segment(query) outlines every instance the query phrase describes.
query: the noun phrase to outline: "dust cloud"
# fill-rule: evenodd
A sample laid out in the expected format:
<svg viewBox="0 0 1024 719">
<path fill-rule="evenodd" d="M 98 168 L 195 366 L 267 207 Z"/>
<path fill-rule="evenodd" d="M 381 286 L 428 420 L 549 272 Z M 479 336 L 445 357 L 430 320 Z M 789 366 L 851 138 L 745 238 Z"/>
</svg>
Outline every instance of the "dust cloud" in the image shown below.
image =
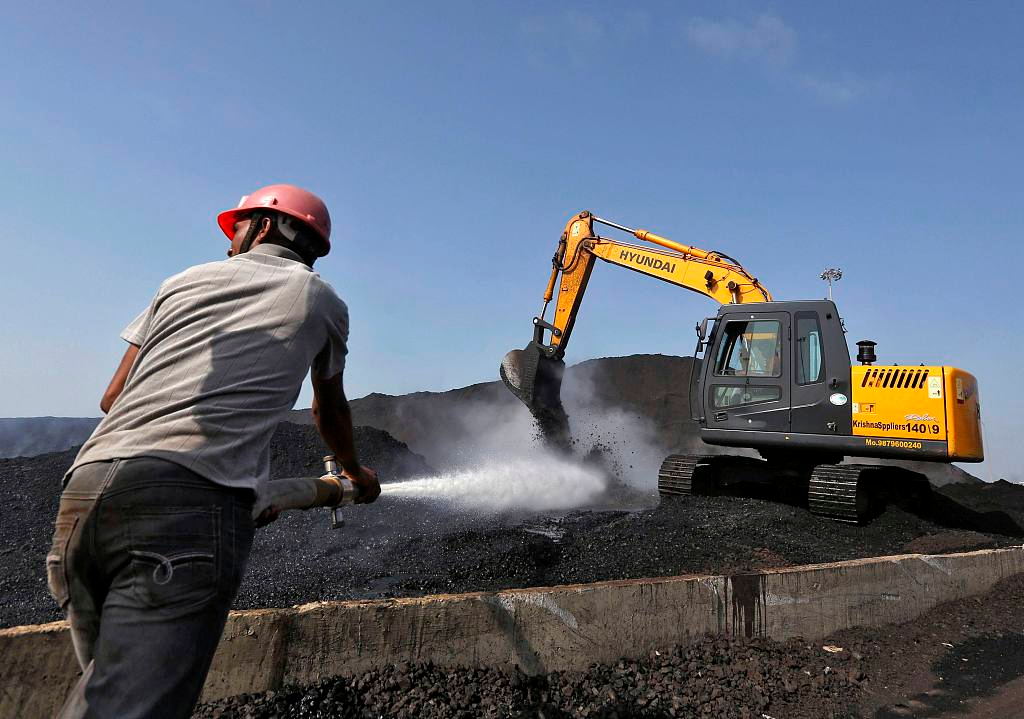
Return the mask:
<svg viewBox="0 0 1024 719">
<path fill-rule="evenodd" d="M 523 511 L 527 512 L 564 511 L 606 504 L 610 490 L 625 488 L 636 494 L 656 496 L 657 468 L 667 452 L 657 444 L 654 423 L 638 414 L 604 406 L 594 400 L 596 387 L 588 376 L 567 377 L 563 387 L 563 400 L 570 417 L 572 437 L 569 453 L 554 449 L 545 442 L 528 410 L 520 403 L 476 401 L 462 406 L 458 420 L 462 430 L 448 446 L 435 446 L 432 451 L 447 458 L 437 475 L 390 484 L 384 489 L 388 496 L 434 498 L 461 510 L 490 513 Z"/>
</svg>

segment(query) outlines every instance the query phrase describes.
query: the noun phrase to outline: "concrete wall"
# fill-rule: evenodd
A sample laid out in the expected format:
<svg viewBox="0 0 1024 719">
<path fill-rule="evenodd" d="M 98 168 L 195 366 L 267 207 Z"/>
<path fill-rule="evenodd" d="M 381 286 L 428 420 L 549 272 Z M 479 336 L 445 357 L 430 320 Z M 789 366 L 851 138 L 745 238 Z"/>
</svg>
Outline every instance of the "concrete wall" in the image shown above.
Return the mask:
<svg viewBox="0 0 1024 719">
<path fill-rule="evenodd" d="M 380 601 L 315 603 L 293 608 L 232 612 L 205 688 L 204 699 L 268 690 L 286 683 L 304 683 L 400 661 L 430 661 L 440 665 L 518 666 L 528 672 L 581 669 L 594 662 L 612 662 L 623 656 L 639 656 L 709 631 L 751 636 L 819 638 L 843 628 L 908 621 L 941 602 L 982 593 L 1001 578 L 1024 571 L 1024 547 L 946 555 L 906 555 L 791 568 L 731 576 L 688 576 Z M 51 717 L 79 675 L 63 622 L 0 630 L 0 717 Z"/>
</svg>

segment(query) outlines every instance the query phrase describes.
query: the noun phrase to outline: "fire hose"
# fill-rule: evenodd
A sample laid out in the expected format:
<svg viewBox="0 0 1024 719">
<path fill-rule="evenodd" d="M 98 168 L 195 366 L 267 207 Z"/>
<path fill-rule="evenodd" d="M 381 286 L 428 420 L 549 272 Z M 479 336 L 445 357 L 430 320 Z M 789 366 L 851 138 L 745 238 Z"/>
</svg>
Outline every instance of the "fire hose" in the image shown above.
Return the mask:
<svg viewBox="0 0 1024 719">
<path fill-rule="evenodd" d="M 296 509 L 305 510 L 321 507 L 331 508 L 331 527 L 336 530 L 345 524 L 341 511 L 342 507 L 352 504 L 360 497 L 360 488 L 341 472 L 333 455 L 323 457 L 325 472 L 321 477 L 306 477 L 284 478 L 270 481 L 262 488 L 252 512 L 254 520 L 269 508 L 277 512 Z"/>
</svg>

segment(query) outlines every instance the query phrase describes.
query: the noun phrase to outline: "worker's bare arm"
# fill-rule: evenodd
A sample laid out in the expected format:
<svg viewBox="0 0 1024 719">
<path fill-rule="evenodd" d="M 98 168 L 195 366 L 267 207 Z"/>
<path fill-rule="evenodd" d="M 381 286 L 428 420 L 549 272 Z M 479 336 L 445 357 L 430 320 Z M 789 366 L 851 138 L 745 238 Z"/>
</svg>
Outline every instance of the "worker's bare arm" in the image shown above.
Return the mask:
<svg viewBox="0 0 1024 719">
<path fill-rule="evenodd" d="M 373 502 L 380 493 L 380 489 L 375 470 L 360 465 L 354 444 L 353 427 L 350 409 L 344 391 L 341 373 L 329 379 L 318 379 L 314 372 L 312 379 L 314 394 L 312 405 L 313 418 L 319 432 L 344 472 L 361 489 L 359 503 Z"/>
<path fill-rule="evenodd" d="M 360 466 L 354 444 L 351 414 L 342 384 L 342 375 L 340 374 L 328 379 L 318 379 L 314 374 L 312 380 L 314 395 L 312 405 L 312 413 L 315 424 L 325 442 L 334 454 L 335 458 L 343 470 L 353 474 L 359 472 Z"/>
<path fill-rule="evenodd" d="M 139 351 L 139 346 L 130 343 L 121 360 L 119 365 L 102 397 L 100 404 L 101 411 L 105 414 L 109 412 L 113 404 L 123 391 L 127 377 L 134 363 Z"/>
</svg>

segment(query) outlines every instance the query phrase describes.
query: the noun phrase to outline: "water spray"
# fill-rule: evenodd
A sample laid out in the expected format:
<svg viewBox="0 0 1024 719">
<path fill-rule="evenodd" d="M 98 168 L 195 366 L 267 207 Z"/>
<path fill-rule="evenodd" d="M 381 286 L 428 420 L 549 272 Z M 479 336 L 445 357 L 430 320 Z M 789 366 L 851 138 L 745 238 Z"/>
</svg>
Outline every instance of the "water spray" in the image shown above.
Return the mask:
<svg viewBox="0 0 1024 719">
<path fill-rule="evenodd" d="M 545 456 L 539 459 L 518 459 L 486 462 L 476 467 L 443 473 L 436 476 L 416 478 L 388 484 L 388 496 L 407 498 L 420 498 L 444 503 L 460 509 L 486 513 L 513 511 L 561 511 L 584 506 L 601 496 L 607 488 L 607 478 L 598 470 L 558 456 Z"/>
<path fill-rule="evenodd" d="M 444 503 L 455 509 L 482 513 L 563 511 L 583 507 L 597 500 L 607 491 L 609 478 L 603 470 L 558 453 L 542 450 L 538 457 L 485 461 L 471 468 L 445 472 L 436 475 L 391 482 L 386 485 L 387 496 L 399 499 L 420 499 Z M 319 477 L 299 477 L 278 479 L 268 482 L 260 494 L 252 514 L 254 520 L 270 509 L 275 513 L 324 507 L 331 509 L 331 529 L 344 527 L 343 508 L 360 500 L 361 488 L 342 472 L 332 454 L 323 458 L 325 473 Z"/>
</svg>

